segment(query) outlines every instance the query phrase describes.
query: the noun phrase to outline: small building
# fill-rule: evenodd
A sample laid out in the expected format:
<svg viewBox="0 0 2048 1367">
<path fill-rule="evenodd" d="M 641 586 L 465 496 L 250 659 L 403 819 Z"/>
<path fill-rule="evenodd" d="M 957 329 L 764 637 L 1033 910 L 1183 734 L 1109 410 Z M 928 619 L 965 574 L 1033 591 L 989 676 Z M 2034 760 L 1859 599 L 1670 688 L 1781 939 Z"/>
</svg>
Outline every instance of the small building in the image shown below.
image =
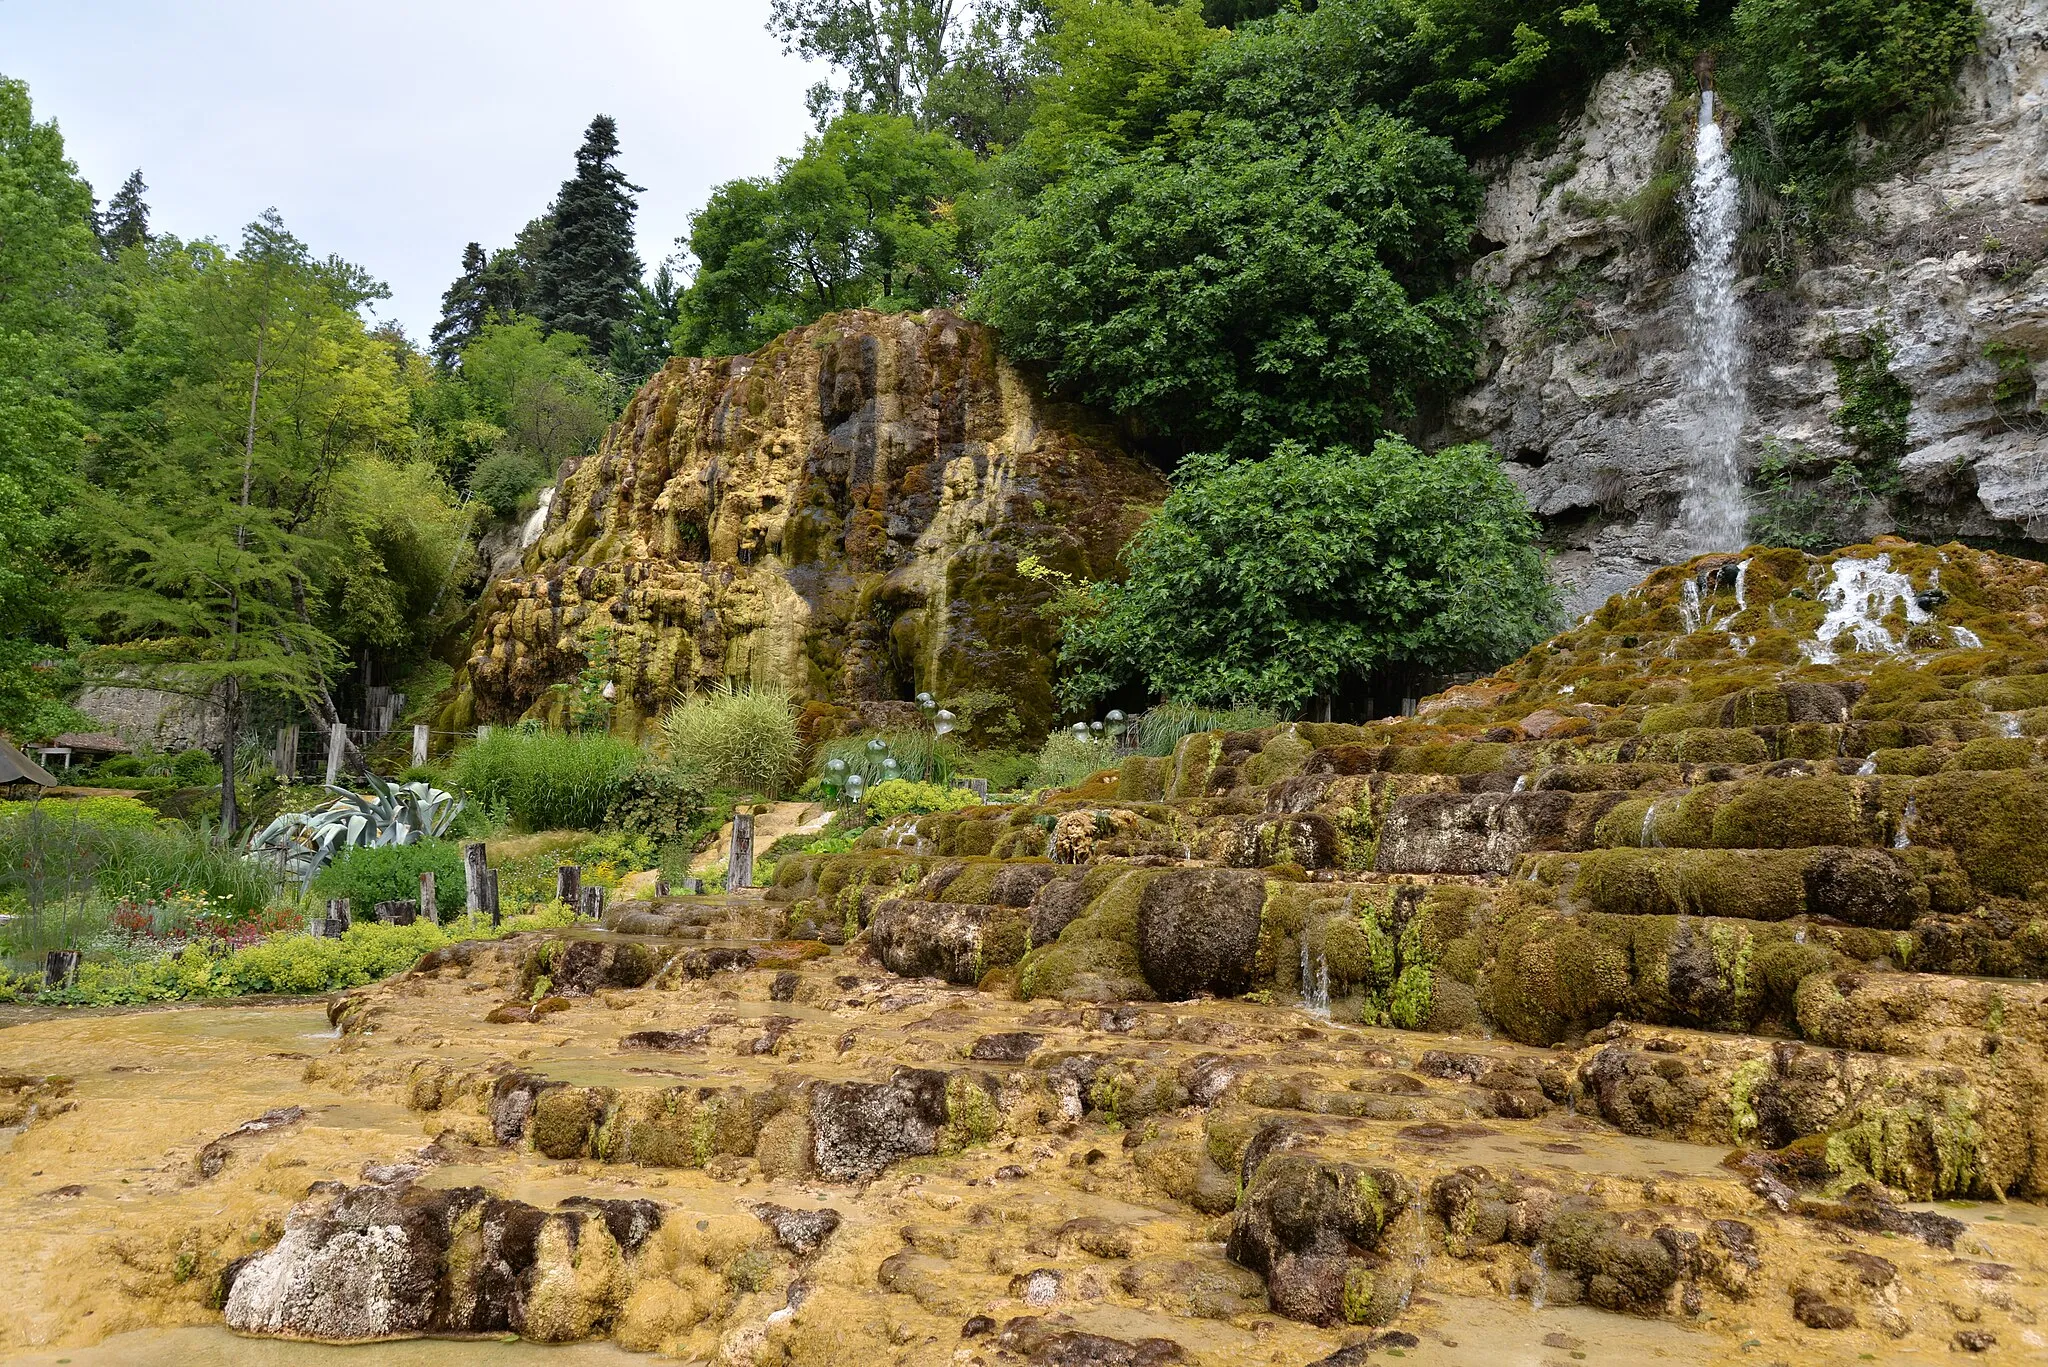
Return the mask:
<svg viewBox="0 0 2048 1367">
<path fill-rule="evenodd" d="M 57 735 L 49 743 L 35 747 L 45 766 L 60 758 L 67 771 L 75 761 L 92 762 L 129 752 L 129 747 L 111 732 L 84 733 L 70 732 Z"/>
</svg>

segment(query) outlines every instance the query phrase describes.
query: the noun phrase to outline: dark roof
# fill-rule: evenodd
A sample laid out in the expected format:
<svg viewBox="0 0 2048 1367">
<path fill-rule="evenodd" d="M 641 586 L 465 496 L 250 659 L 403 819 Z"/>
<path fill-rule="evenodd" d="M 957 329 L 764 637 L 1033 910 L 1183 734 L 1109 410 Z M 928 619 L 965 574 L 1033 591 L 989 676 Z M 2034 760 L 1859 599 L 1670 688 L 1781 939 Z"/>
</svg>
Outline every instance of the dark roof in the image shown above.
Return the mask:
<svg viewBox="0 0 2048 1367">
<path fill-rule="evenodd" d="M 4 739 L 0 739 L 0 783 L 27 781 L 44 786 L 57 786 L 57 780 L 45 770 Z"/>
<path fill-rule="evenodd" d="M 129 747 L 111 732 L 84 733 L 78 732 L 67 732 L 56 736 L 48 743 L 54 747 L 62 747 L 81 752 L 112 754 L 128 753 Z"/>
</svg>

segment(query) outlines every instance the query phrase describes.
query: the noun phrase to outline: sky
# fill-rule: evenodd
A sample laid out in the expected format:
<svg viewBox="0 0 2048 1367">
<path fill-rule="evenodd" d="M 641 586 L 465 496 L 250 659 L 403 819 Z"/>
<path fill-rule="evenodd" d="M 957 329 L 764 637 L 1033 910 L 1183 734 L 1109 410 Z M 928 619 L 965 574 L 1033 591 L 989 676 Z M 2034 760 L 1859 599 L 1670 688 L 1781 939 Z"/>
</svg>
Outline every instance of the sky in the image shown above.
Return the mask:
<svg viewBox="0 0 2048 1367">
<path fill-rule="evenodd" d="M 269 206 L 318 254 L 337 253 L 388 283 L 393 297 L 375 308 L 424 343 L 468 240 L 501 247 L 554 197 L 592 116 L 608 112 L 620 123 L 621 169 L 640 187 L 639 251 L 650 266 L 669 255 L 714 184 L 771 171 L 777 157 L 796 154 L 810 125 L 802 96 L 826 71 L 785 54 L 764 28 L 768 0 L 0 0 L 0 74 L 28 82 L 38 119 L 58 122 L 70 156 L 104 202 L 133 168 L 144 171 L 154 231 L 227 240 Z"/>
</svg>

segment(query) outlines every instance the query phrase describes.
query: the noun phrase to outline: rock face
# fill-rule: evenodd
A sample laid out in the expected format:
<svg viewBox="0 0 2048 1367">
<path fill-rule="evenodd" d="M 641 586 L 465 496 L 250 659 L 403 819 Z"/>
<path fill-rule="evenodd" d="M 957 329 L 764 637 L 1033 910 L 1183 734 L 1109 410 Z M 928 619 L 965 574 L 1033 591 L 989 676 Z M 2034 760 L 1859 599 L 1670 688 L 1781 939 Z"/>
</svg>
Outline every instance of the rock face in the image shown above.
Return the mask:
<svg viewBox="0 0 2048 1367">
<path fill-rule="evenodd" d="M 1751 465 L 1770 447 L 1799 468 L 1820 473 L 1852 454 L 1834 418 L 1843 401 L 1836 363 L 1862 357 L 1874 331 L 1889 337 L 1891 372 L 1913 396 L 1899 496 L 1868 506 L 1861 536 L 1897 528 L 1919 537 L 2048 538 L 2047 438 L 2036 388 L 2048 349 L 2048 165 L 2041 160 L 2048 58 L 2038 39 L 2048 22 L 2044 0 L 1984 0 L 1985 35 L 1963 75 L 1958 108 L 1938 144 L 1895 176 L 1856 192 L 1856 226 L 1823 262 L 1788 278 L 1755 274 L 1741 283 L 1751 355 L 1744 446 Z M 1671 532 L 1690 457 L 1680 418 L 1679 378 L 1686 366 L 1683 223 L 1669 197 L 1688 172 L 1693 102 L 1663 69 L 1618 69 L 1598 83 L 1581 118 L 1550 150 L 1522 155 L 1493 174 L 1478 231 L 1499 246 L 1475 266 L 1477 280 L 1503 292 L 1481 381 L 1454 406 L 1444 437 L 1491 440 L 1547 525 L 1573 610 L 1584 613 L 1657 566 L 1689 554 Z"/>
<path fill-rule="evenodd" d="M 561 686 L 595 665 L 616 681 L 615 728 L 638 728 L 672 696 L 731 680 L 785 686 L 802 700 L 859 702 L 994 689 L 1009 694 L 1027 728 L 1051 720 L 1052 625 L 1036 612 L 1048 590 L 1016 572 L 1020 555 L 1087 579 L 1112 573 L 1118 549 L 1166 491 L 1163 479 L 1077 410 L 1049 403 L 997 353 L 993 333 L 941 310 L 919 315 L 837 314 L 785 335 L 751 357 L 674 360 L 637 393 L 596 454 L 565 469 L 518 574 L 495 581 L 479 605 L 476 632 L 447 717 L 454 725 L 554 714 L 567 705 Z"/>
</svg>

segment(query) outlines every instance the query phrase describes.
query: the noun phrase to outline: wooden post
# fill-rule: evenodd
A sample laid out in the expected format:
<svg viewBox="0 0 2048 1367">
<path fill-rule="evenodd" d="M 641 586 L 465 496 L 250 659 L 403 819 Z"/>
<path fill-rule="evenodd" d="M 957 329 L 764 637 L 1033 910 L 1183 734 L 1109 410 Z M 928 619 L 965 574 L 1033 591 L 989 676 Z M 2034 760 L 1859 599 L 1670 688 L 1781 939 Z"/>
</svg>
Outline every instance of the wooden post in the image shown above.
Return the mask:
<svg viewBox="0 0 2048 1367">
<path fill-rule="evenodd" d="M 487 870 L 484 890 L 487 908 L 494 929 L 501 924 L 501 916 L 499 898 L 498 875 L 497 870 Z"/>
<path fill-rule="evenodd" d="M 75 978 L 81 957 L 81 952 L 76 950 L 52 950 L 47 952 L 45 962 L 45 982 L 48 989 L 60 989 L 69 985 Z"/>
<path fill-rule="evenodd" d="M 670 896 L 670 888 L 666 878 L 657 878 L 655 888 L 655 894 L 657 898 L 666 898 Z"/>
<path fill-rule="evenodd" d="M 580 914 L 595 920 L 601 919 L 605 908 L 605 889 L 597 885 L 591 885 L 580 889 L 578 910 Z"/>
<path fill-rule="evenodd" d="M 560 865 L 557 869 L 555 898 L 573 909 L 580 907 L 581 880 L 579 865 Z"/>
<path fill-rule="evenodd" d="M 985 802 L 987 798 L 989 782 L 986 778 L 969 778 L 962 780 L 963 786 L 976 794 L 978 798 Z"/>
<path fill-rule="evenodd" d="M 378 903 L 375 907 L 376 919 L 381 923 L 400 926 L 413 924 L 417 916 L 416 904 L 406 898 Z"/>
<path fill-rule="evenodd" d="M 425 870 L 419 874 L 419 911 L 422 916 L 433 922 L 438 922 L 438 910 L 436 880 L 436 874 L 431 870 Z"/>
<path fill-rule="evenodd" d="M 488 873 L 485 845 L 481 842 L 468 842 L 463 847 L 466 887 L 466 909 L 473 914 L 487 909 L 486 888 Z"/>
<path fill-rule="evenodd" d="M 338 927 L 332 933 L 337 934 L 347 930 L 350 924 L 350 898 L 334 898 L 327 901 L 327 920 L 331 923 L 338 923 Z"/>
<path fill-rule="evenodd" d="M 330 786 L 336 785 L 340 775 L 343 753 L 346 742 L 346 724 L 338 721 L 331 726 L 329 731 L 326 770 L 326 783 Z"/>
<path fill-rule="evenodd" d="M 412 747 L 412 762 L 415 767 L 427 765 L 430 733 L 428 724 L 417 724 L 413 726 Z"/>
<path fill-rule="evenodd" d="M 280 777 L 288 784 L 296 779 L 296 759 L 298 746 L 299 728 L 295 724 L 279 728 L 275 761 Z"/>
<path fill-rule="evenodd" d="M 734 813 L 731 840 L 727 865 L 727 886 L 728 890 L 752 887 L 754 848 L 754 819 L 751 811 L 736 809 Z"/>
</svg>

